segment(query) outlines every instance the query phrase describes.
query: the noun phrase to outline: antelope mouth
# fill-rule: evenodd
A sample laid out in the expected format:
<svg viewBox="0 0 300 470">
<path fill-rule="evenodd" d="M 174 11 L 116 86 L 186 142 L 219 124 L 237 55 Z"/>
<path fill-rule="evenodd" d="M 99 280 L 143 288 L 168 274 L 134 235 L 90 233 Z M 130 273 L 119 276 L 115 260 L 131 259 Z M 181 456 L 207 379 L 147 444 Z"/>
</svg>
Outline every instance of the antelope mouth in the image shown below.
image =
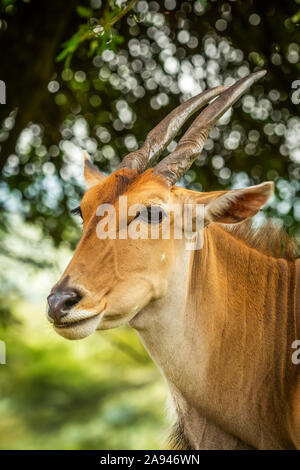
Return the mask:
<svg viewBox="0 0 300 470">
<path fill-rule="evenodd" d="M 98 313 L 89 317 L 85 318 L 70 322 L 59 323 L 55 323 L 54 321 L 54 327 L 58 329 L 66 329 L 73 328 L 78 326 L 82 326 L 89 322 L 89 321 L 98 317 L 100 318 L 103 313 L 102 311 L 102 313 Z"/>
</svg>

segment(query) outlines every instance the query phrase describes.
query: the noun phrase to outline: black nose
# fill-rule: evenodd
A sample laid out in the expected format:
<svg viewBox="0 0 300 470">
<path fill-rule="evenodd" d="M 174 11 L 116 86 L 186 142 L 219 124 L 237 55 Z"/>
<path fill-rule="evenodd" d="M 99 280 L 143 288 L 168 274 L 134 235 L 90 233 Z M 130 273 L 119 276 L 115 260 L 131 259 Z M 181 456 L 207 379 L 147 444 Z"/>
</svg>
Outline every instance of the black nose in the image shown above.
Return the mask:
<svg viewBox="0 0 300 470">
<path fill-rule="evenodd" d="M 62 291 L 58 290 L 50 294 L 47 299 L 48 303 L 48 313 L 49 317 L 53 319 L 55 322 L 59 322 L 62 318 L 68 314 L 72 307 L 76 305 L 81 299 L 80 295 L 77 291 L 73 290 L 68 290 Z"/>
</svg>

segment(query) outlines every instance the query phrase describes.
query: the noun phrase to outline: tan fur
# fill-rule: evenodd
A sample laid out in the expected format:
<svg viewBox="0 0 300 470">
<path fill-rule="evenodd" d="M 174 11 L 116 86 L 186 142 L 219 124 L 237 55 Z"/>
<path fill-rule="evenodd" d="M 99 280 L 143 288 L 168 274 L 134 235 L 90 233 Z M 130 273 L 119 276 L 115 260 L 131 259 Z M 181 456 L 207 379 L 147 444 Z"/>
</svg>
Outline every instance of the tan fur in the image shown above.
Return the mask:
<svg viewBox="0 0 300 470">
<path fill-rule="evenodd" d="M 286 247 L 282 252 L 282 240 L 270 227 L 255 234 L 245 222 L 232 229 L 215 222 L 240 221 L 257 213 L 270 194 L 272 185 L 268 183 L 243 190 L 198 193 L 175 187 L 171 188 L 150 169 L 139 176 L 135 170 L 124 169 L 116 172 L 102 182 L 91 187 L 84 196 L 81 206 L 84 221 L 82 238 L 70 263 L 58 284 L 66 283 L 82 292 L 82 299 L 71 311 L 67 318 L 92 318 L 99 313 L 99 321 L 83 331 L 76 327 L 57 332 L 68 338 L 75 339 L 93 333 L 95 329 L 113 328 L 129 322 L 139 336 L 168 383 L 178 415 L 178 428 L 172 439 L 174 448 L 211 449 L 287 449 L 300 448 L 300 406 L 299 367 L 291 363 L 291 343 L 297 338 L 296 283 L 295 264 L 289 242 L 284 243 Z M 188 202 L 205 204 L 206 222 L 203 250 L 186 251 L 185 240 L 99 240 L 96 235 L 97 218 L 95 212 L 99 204 L 109 202 L 118 208 L 120 195 L 127 195 L 128 203 L 159 204 L 165 207 Z M 171 219 L 172 226 L 177 222 Z"/>
</svg>

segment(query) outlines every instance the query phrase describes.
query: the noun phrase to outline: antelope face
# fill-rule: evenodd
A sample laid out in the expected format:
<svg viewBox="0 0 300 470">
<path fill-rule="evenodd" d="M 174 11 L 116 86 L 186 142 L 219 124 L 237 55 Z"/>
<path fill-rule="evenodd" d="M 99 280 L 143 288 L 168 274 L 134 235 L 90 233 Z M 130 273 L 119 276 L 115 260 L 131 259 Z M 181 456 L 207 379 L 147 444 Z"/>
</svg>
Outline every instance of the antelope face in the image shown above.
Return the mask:
<svg viewBox="0 0 300 470">
<path fill-rule="evenodd" d="M 119 170 L 102 182 L 94 185 L 85 194 L 80 205 L 80 211 L 83 221 L 83 231 L 81 240 L 70 263 L 67 267 L 60 281 L 54 286 L 48 299 L 48 319 L 52 321 L 57 332 L 66 338 L 77 339 L 91 334 L 96 328 L 103 329 L 115 327 L 130 321 L 148 302 L 163 295 L 166 288 L 167 271 L 172 263 L 172 248 L 170 240 L 163 240 L 160 236 L 162 217 L 166 217 L 167 208 L 170 202 L 171 189 L 162 181 L 150 174 L 139 175 L 133 170 Z M 120 196 L 127 200 L 128 211 L 121 214 L 119 204 Z M 151 229 L 155 224 L 159 238 L 151 239 Z M 153 214 L 147 212 L 150 207 L 161 210 L 161 214 Z M 105 216 L 97 215 L 102 207 L 105 211 Z M 134 232 L 143 238 L 131 239 Z M 129 210 L 136 205 L 135 215 Z M 102 226 L 109 231 L 100 233 Z M 103 239 L 106 233 L 111 237 Z M 138 210 L 143 206 L 144 212 Z M 109 214 L 108 209 L 114 212 Z"/>
<path fill-rule="evenodd" d="M 60 280 L 53 288 L 48 298 L 48 318 L 58 333 L 68 339 L 81 339 L 91 334 L 97 329 L 105 329 L 119 326 L 128 322 L 150 302 L 165 295 L 168 288 L 168 281 L 174 267 L 177 252 L 186 244 L 185 236 L 192 237 L 199 213 L 192 211 L 187 229 L 184 223 L 184 205 L 204 207 L 201 213 L 203 226 L 211 222 L 232 223 L 239 222 L 255 214 L 266 201 L 272 190 L 272 185 L 267 183 L 243 190 L 200 193 L 173 186 L 177 179 L 185 172 L 200 153 L 209 130 L 214 123 L 262 73 L 258 72 L 238 82 L 226 91 L 223 86 L 207 91 L 181 105 L 161 122 L 148 136 L 142 149 L 127 156 L 117 170 L 106 179 L 86 158 L 84 174 L 88 189 L 81 202 L 79 210 L 83 221 L 83 233 L 75 253 Z M 220 93 L 219 97 L 203 111 L 179 142 L 175 151 L 152 169 L 145 171 L 146 166 L 155 160 L 176 134 L 179 128 L 191 114 Z"/>
</svg>

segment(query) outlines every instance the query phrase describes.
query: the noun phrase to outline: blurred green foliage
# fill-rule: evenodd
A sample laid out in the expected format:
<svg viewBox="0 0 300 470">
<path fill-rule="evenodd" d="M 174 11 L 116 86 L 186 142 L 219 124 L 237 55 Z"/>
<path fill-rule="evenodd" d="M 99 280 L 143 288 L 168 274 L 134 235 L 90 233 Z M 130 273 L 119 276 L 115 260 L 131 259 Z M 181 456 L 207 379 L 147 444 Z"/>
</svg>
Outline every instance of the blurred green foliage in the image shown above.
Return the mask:
<svg viewBox="0 0 300 470">
<path fill-rule="evenodd" d="M 125 154 L 141 145 L 148 131 L 179 103 L 205 88 L 234 81 L 260 66 L 268 69 L 267 78 L 255 86 L 236 106 L 231 119 L 227 119 L 212 132 L 203 152 L 181 183 L 190 187 L 207 191 L 239 184 L 254 184 L 264 180 L 274 180 L 276 184 L 276 197 L 266 212 L 277 218 L 289 231 L 298 232 L 300 219 L 299 178 L 299 92 L 296 81 L 299 77 L 300 32 L 298 15 L 299 3 L 295 0 L 283 2 L 242 0 L 222 2 L 193 0 L 179 2 L 175 0 L 146 1 L 80 0 L 61 1 L 17 0 L 13 2 L 3 1 L 0 28 L 0 47 L 6 58 L 1 67 L 1 77 L 7 84 L 7 104 L 0 107 L 2 126 L 0 130 L 0 169 L 3 173 L 0 188 L 0 206 L 4 211 L 19 211 L 26 220 L 40 225 L 46 235 L 50 235 L 57 245 L 63 242 L 74 246 L 78 238 L 77 225 L 68 210 L 76 205 L 82 194 L 82 186 L 78 176 L 79 149 L 86 149 L 101 169 L 111 173 Z"/>
<path fill-rule="evenodd" d="M 8 329 L 0 328 L 0 338 L 5 338 L 7 350 L 7 364 L 0 367 L 0 449 L 136 449 L 163 447 L 163 437 L 166 432 L 164 413 L 165 391 L 159 376 L 134 333 L 128 329 L 96 334 L 85 342 L 66 342 L 51 332 L 41 309 L 29 304 L 14 305 L 19 316 L 31 319 Z"/>
<path fill-rule="evenodd" d="M 100 18 L 93 17 L 94 11 L 93 9 L 79 4 L 76 8 L 76 12 L 81 17 L 86 18 L 90 21 L 79 26 L 78 30 L 71 38 L 64 42 L 62 46 L 63 50 L 59 54 L 56 59 L 58 62 L 65 60 L 65 67 L 68 68 L 70 64 L 73 55 L 76 51 L 81 43 L 85 41 L 90 41 L 88 57 L 91 57 L 97 54 L 99 55 L 106 49 L 115 50 L 117 45 L 123 43 L 124 39 L 121 35 L 114 34 L 112 27 L 117 22 L 132 9 L 137 0 L 132 0 L 122 9 L 115 1 L 107 1 L 106 6 Z M 119 2 L 121 6 L 123 2 Z"/>
</svg>

